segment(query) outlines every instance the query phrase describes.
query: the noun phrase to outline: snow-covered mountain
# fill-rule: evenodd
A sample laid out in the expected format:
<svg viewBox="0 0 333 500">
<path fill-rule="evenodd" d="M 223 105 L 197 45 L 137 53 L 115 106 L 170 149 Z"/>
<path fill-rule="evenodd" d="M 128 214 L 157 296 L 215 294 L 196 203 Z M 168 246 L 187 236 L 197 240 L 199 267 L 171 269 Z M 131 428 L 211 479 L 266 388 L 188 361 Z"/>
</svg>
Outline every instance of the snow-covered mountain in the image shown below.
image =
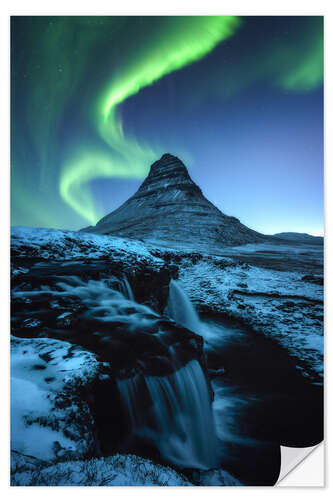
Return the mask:
<svg viewBox="0 0 333 500">
<path fill-rule="evenodd" d="M 108 234 L 154 242 L 173 244 L 179 244 L 199 250 L 205 248 L 218 248 L 226 246 L 266 241 L 267 237 L 246 227 L 236 218 L 224 214 L 205 198 L 200 188 L 192 180 L 185 165 L 176 157 L 170 154 L 165 154 L 151 166 L 149 174 L 135 194 L 117 209 L 104 217 L 93 227 L 84 228 L 83 231 L 104 234 Z"/>
</svg>

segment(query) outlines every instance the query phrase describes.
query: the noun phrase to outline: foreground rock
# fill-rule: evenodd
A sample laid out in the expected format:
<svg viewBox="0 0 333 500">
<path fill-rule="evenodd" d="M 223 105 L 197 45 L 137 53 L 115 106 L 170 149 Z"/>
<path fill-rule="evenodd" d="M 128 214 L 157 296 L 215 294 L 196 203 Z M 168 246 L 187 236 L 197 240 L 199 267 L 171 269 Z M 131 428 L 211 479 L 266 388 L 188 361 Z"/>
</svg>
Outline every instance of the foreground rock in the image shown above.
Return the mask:
<svg viewBox="0 0 333 500">
<path fill-rule="evenodd" d="M 16 461 L 11 474 L 11 486 L 18 486 L 194 486 L 187 479 L 171 468 L 154 463 L 151 460 L 132 455 L 117 455 L 104 458 L 97 458 L 84 461 L 71 461 L 61 462 L 51 465 L 36 461 L 32 463 L 32 459 L 28 457 L 16 456 L 12 461 Z"/>
<path fill-rule="evenodd" d="M 187 246 L 197 250 L 218 248 L 225 246 L 255 242 L 265 241 L 267 237 L 246 227 L 238 219 L 224 214 L 205 198 L 201 190 L 192 180 L 184 164 L 177 158 L 169 154 L 165 154 L 151 166 L 149 174 L 135 194 L 124 203 L 121 207 L 102 218 L 94 227 L 84 228 L 85 232 L 114 235 L 159 243 L 163 242 L 175 246 Z"/>
<path fill-rule="evenodd" d="M 133 455 L 115 455 L 108 457 L 79 461 L 68 461 L 51 464 L 23 454 L 12 452 L 12 459 L 11 486 L 18 486 L 193 486 L 197 485 L 206 486 L 239 486 L 243 485 L 237 479 L 227 472 L 220 469 L 206 472 L 193 472 L 193 482 L 182 474 L 167 466 L 158 464 L 148 459 Z"/>
</svg>

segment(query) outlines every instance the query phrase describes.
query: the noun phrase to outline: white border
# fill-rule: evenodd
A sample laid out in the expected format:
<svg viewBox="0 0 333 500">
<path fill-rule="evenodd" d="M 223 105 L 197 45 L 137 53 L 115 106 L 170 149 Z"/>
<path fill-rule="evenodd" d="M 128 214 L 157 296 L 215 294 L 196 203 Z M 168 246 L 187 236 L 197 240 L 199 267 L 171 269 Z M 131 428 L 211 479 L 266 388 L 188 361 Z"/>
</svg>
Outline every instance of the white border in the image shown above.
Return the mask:
<svg viewBox="0 0 333 500">
<path fill-rule="evenodd" d="M 1 276 L 2 287 L 1 316 L 2 320 L 1 339 L 1 382 L 4 389 L 1 402 L 8 401 L 8 368 L 9 364 L 8 345 L 8 335 L 9 315 L 8 300 L 9 284 L 8 280 L 9 216 L 9 41 L 9 15 L 157 15 L 215 15 L 219 14 L 230 15 L 325 15 L 326 56 L 325 91 L 326 137 L 333 137 L 329 132 L 329 120 L 331 108 L 330 92 L 333 87 L 332 81 L 329 77 L 332 65 L 332 32 L 331 11 L 333 2 L 329 0 L 293 0 L 281 0 L 274 2 L 251 0 L 213 1 L 207 0 L 195 3 L 191 1 L 169 0 L 165 2 L 156 2 L 156 0 L 145 0 L 113 2 L 107 0 L 90 2 L 57 0 L 57 2 L 46 2 L 42 0 L 13 1 L 4 0 L 1 5 L 1 23 L 0 27 L 1 45 L 1 64 L 2 74 L 0 99 L 1 97 L 1 168 L 0 197 L 2 221 L 2 239 L 0 261 L 3 266 Z M 35 498 L 46 494 L 51 498 L 60 495 L 64 498 L 71 497 L 81 498 L 106 495 L 118 498 L 131 495 L 140 498 L 171 496 L 180 497 L 187 493 L 195 497 L 199 495 L 222 496 L 245 494 L 254 499 L 267 498 L 267 494 L 278 494 L 283 493 L 284 497 L 301 495 L 302 499 L 329 493 L 330 485 L 323 489 L 301 488 L 289 490 L 285 488 L 208 488 L 140 488 L 101 488 L 93 490 L 89 488 L 22 488 L 8 488 L 8 471 L 9 415 L 4 404 L 1 414 L 1 460 L 0 475 L 3 498 L 14 497 Z M 331 267 L 327 258 L 330 246 L 330 239 L 328 214 L 333 212 L 333 204 L 328 193 L 332 193 L 332 176 L 327 168 L 330 144 L 327 139 L 325 157 L 326 161 L 325 182 L 326 199 L 325 203 L 326 217 L 326 359 L 327 354 L 329 314 L 328 297 Z M 307 471 L 302 479 L 296 478 L 303 484 L 307 484 Z M 321 467 L 319 459 L 311 468 Z M 328 420 L 328 404 L 326 404 L 326 423 Z M 326 362 L 326 380 L 329 363 Z M 297 468 L 290 476 L 297 474 Z M 326 471 L 330 465 L 326 463 Z M 326 425 L 326 439 L 328 434 Z"/>
</svg>

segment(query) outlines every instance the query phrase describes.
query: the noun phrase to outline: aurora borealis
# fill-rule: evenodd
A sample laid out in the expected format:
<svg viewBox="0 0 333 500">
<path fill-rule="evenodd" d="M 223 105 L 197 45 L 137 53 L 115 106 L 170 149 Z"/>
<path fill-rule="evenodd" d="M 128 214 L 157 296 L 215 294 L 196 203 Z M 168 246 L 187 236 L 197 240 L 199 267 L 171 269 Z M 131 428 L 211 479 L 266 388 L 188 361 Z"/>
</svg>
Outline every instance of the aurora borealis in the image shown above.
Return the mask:
<svg viewBox="0 0 333 500">
<path fill-rule="evenodd" d="M 111 83 L 99 100 L 96 115 L 96 125 L 101 136 L 110 147 L 113 152 L 119 153 L 120 157 L 113 158 L 109 155 L 101 157 L 98 153 L 86 153 L 65 167 L 60 178 L 60 192 L 63 199 L 90 223 L 95 224 L 98 219 L 89 191 L 83 187 L 95 177 L 123 177 L 142 178 L 147 172 L 147 166 L 155 160 L 156 154 L 150 149 L 141 147 L 135 140 L 129 138 L 123 133 L 122 124 L 117 113 L 117 107 L 129 97 L 136 94 L 143 88 L 153 83 L 165 75 L 201 58 L 220 42 L 231 35 L 240 22 L 236 17 L 189 17 L 167 19 L 164 30 L 160 31 L 153 42 L 157 45 L 147 57 L 136 54 L 134 64 L 130 64 L 114 78 L 110 77 Z M 169 26 L 173 29 L 173 37 L 169 40 L 168 33 Z"/>
<path fill-rule="evenodd" d="M 188 166 L 192 177 L 200 186 L 207 197 L 227 214 L 236 216 L 245 224 L 262 232 L 296 231 L 320 234 L 323 230 L 323 88 L 323 23 L 321 17 L 235 17 L 231 16 L 195 17 L 13 17 L 11 27 L 11 102 L 12 106 L 11 181 L 12 224 L 73 229 L 93 224 L 132 195 L 148 172 L 150 164 L 166 151 L 180 156 Z"/>
</svg>

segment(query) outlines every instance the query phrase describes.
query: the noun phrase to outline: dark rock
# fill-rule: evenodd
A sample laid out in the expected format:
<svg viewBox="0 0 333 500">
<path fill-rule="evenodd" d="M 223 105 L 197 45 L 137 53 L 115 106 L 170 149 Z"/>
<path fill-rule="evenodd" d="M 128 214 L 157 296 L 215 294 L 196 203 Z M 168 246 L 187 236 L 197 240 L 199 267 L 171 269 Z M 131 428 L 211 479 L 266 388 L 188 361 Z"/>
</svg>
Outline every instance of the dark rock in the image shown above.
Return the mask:
<svg viewBox="0 0 333 500">
<path fill-rule="evenodd" d="M 316 284 L 323 286 L 324 284 L 324 278 L 320 276 L 308 275 L 306 275 L 302 277 L 302 281 L 311 283 Z"/>
<path fill-rule="evenodd" d="M 208 373 L 211 378 L 216 378 L 225 375 L 226 371 L 226 369 L 222 367 L 223 368 L 215 369 L 208 369 Z"/>
</svg>

